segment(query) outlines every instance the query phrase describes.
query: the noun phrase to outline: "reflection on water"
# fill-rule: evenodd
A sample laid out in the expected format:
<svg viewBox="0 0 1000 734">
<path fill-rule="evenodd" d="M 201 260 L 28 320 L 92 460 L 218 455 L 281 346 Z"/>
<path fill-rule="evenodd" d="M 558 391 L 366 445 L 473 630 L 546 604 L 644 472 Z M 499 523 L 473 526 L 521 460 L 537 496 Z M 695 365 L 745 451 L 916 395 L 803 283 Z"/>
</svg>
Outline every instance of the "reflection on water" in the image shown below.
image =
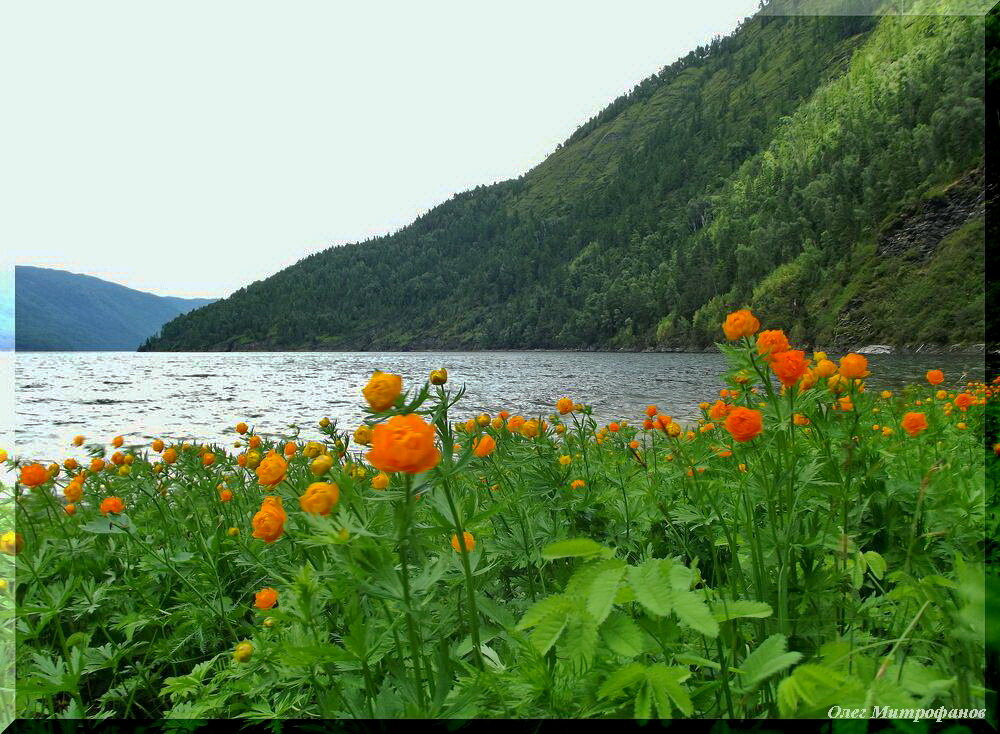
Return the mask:
<svg viewBox="0 0 1000 734">
<path fill-rule="evenodd" d="M 82 434 L 90 441 L 108 443 L 114 435 L 124 434 L 127 445 L 145 445 L 154 438 L 232 443 L 236 421 L 245 420 L 266 436 L 285 433 L 289 424 L 302 424 L 304 438 L 319 437 L 316 421 L 325 416 L 338 420 L 341 428 L 354 428 L 363 419 L 361 389 L 374 368 L 402 374 L 405 387 L 424 382 L 431 368 L 447 367 L 450 386 L 466 385 L 468 390 L 455 418 L 505 409 L 527 415 L 550 414 L 556 399 L 565 395 L 592 405 L 599 420 L 640 419 L 646 404 L 653 403 L 680 420 L 696 416 L 698 402 L 716 397 L 725 363 L 720 354 L 547 352 L 274 353 L 180 353 L 79 352 L 73 353 L 16 353 L 14 374 L 16 420 L 13 455 L 49 460 L 84 454 L 69 445 L 73 435 Z M 870 356 L 870 388 L 894 388 L 922 378 L 928 368 L 942 367 L 952 385 L 963 375 L 980 380 L 985 370 L 982 356 L 879 356 Z M 9 424 L 0 428 L 0 434 L 9 433 Z"/>
</svg>

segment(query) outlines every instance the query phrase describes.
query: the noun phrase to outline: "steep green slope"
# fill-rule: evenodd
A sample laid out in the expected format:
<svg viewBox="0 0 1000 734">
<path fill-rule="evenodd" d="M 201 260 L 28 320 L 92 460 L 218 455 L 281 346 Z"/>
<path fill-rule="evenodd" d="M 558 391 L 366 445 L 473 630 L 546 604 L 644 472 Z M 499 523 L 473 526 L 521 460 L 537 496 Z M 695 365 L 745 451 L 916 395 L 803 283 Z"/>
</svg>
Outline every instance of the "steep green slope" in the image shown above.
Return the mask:
<svg viewBox="0 0 1000 734">
<path fill-rule="evenodd" d="M 733 35 L 701 48 L 647 80 L 583 126 L 547 160 L 521 178 L 457 195 L 396 234 L 318 253 L 211 306 L 168 323 L 147 349 L 649 348 L 701 346 L 715 339 L 724 310 L 760 298 L 762 303 L 781 299 L 774 289 L 793 285 L 786 302 L 819 305 L 817 283 L 847 286 L 853 278 L 847 264 L 856 261 L 884 223 L 930 191 L 941 189 L 979 165 L 982 157 L 982 19 L 963 17 L 757 17 L 745 22 Z M 799 340 L 837 339 L 838 313 L 825 320 L 797 306 L 790 321 Z M 940 298 L 935 308 L 956 314 L 962 298 L 956 292 Z M 887 339 L 902 340 L 902 323 L 878 323 Z M 959 237 L 964 258 L 982 244 L 974 236 Z M 793 272 L 775 270 L 792 262 Z"/>
<path fill-rule="evenodd" d="M 189 299 L 159 296 L 135 290 L 94 277 L 45 268 L 16 266 L 14 273 L 14 316 L 15 350 L 25 351 L 134 350 L 165 323 L 178 315 L 211 303 L 213 299 Z"/>
</svg>

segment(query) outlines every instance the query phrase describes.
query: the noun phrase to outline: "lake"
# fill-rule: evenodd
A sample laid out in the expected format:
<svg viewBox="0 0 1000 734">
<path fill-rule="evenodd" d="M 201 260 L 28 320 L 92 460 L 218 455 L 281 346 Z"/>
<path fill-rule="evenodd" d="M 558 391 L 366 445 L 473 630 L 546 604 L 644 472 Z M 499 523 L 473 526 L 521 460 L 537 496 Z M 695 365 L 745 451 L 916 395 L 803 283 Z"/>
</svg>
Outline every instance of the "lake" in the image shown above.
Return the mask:
<svg viewBox="0 0 1000 734">
<path fill-rule="evenodd" d="M 24 352 L 14 353 L 15 419 L 13 447 L 6 425 L 0 437 L 12 455 L 47 461 L 86 454 L 70 445 L 73 436 L 83 434 L 87 440 L 108 444 L 114 435 L 124 434 L 126 446 L 146 446 L 153 438 L 184 439 L 231 444 L 235 439 L 234 423 L 244 420 L 264 436 L 286 433 L 288 424 L 301 424 L 304 438 L 319 437 L 317 421 L 326 416 L 352 431 L 363 418 L 361 390 L 374 368 L 403 375 L 405 388 L 422 384 L 432 368 L 447 367 L 450 387 L 467 385 L 467 392 L 454 417 L 464 419 L 482 412 L 493 414 L 503 409 L 528 416 L 552 413 L 555 400 L 563 396 L 592 405 L 599 420 L 641 420 L 646 404 L 656 403 L 662 411 L 679 419 L 695 418 L 699 401 L 715 399 L 722 385 L 717 376 L 726 368 L 723 356 L 711 353 L 636 353 L 574 352 L 238 353 Z M 929 368 L 945 369 L 948 385 L 984 377 L 983 355 L 871 355 L 869 389 L 895 388 L 920 379 Z"/>
</svg>

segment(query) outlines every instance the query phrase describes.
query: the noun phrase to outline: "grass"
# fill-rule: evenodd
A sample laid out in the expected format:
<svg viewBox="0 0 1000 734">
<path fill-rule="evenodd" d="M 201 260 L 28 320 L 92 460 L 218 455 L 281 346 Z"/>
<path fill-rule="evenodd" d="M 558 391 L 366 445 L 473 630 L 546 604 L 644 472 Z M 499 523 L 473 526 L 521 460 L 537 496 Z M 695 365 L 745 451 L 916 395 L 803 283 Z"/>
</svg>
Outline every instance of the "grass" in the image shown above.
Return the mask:
<svg viewBox="0 0 1000 734">
<path fill-rule="evenodd" d="M 559 409 L 523 424 L 519 416 L 461 416 L 462 389 L 427 383 L 400 395 L 385 411 L 371 410 L 368 423 L 397 425 L 399 415 L 418 414 L 432 433 L 390 445 L 388 428 L 376 428 L 371 462 L 365 436 L 323 421 L 310 442 L 295 428 L 271 444 L 248 427 L 231 446 L 115 447 L 88 443 L 76 469 L 61 468 L 34 489 L 17 483 L 17 529 L 24 539 L 14 583 L 0 597 L 5 615 L 17 605 L 17 712 L 23 717 L 322 718 L 451 717 L 825 717 L 829 707 L 984 708 L 984 461 L 996 462 L 981 438 L 994 387 L 947 376 L 942 385 L 917 384 L 898 394 L 875 394 L 853 379 L 780 390 L 749 340 L 721 347 L 732 365 L 719 382 L 725 394 L 701 405 L 702 421 L 684 427 L 656 411 L 601 426 L 584 405 L 562 400 Z M 388 473 L 388 485 L 379 490 L 387 452 L 400 462 L 437 446 L 442 457 L 430 471 Z M 255 538 L 265 496 L 280 497 L 285 508 L 279 538 Z M 327 516 L 303 497 L 313 483 L 337 484 L 337 500 Z M 89 468 L 71 516 L 65 510 L 67 487 L 92 458 L 106 459 L 106 468 Z M 277 485 L 261 486 L 269 451 L 288 459 Z M 740 433 L 735 416 L 755 410 L 761 421 L 759 434 Z M 279 592 L 276 607 L 255 608 L 255 594 L 268 587 Z M 923 413 L 928 427 L 909 435 L 907 413 Z M 111 496 L 123 500 L 124 512 L 103 515 L 99 507 Z"/>
</svg>

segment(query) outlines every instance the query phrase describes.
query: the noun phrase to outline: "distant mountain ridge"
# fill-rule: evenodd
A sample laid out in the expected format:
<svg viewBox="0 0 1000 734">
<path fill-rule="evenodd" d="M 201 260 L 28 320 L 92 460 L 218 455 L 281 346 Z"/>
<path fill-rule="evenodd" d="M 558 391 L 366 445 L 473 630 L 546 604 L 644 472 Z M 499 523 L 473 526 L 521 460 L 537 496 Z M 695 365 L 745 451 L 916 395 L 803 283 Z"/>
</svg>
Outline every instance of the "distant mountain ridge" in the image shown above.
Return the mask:
<svg viewBox="0 0 1000 734">
<path fill-rule="evenodd" d="M 28 266 L 14 266 L 14 346 L 16 351 L 134 351 L 147 339 L 156 334 L 162 325 L 177 316 L 211 303 L 217 299 L 190 299 L 156 295 L 136 290 L 92 276 L 72 273 L 61 270 Z"/>
<path fill-rule="evenodd" d="M 721 337 L 720 325 L 729 310 L 750 305 L 766 326 L 785 328 L 795 343 L 845 349 L 857 344 L 976 344 L 984 342 L 984 223 L 982 198 L 986 124 L 997 127 L 994 109 L 987 116 L 984 86 L 1000 79 L 999 18 L 915 13 L 903 16 L 756 16 L 646 79 L 585 124 L 540 165 L 516 179 L 459 193 L 396 233 L 316 253 L 203 309 L 177 317 L 141 347 L 150 351 L 532 349 L 703 349 Z"/>
</svg>

